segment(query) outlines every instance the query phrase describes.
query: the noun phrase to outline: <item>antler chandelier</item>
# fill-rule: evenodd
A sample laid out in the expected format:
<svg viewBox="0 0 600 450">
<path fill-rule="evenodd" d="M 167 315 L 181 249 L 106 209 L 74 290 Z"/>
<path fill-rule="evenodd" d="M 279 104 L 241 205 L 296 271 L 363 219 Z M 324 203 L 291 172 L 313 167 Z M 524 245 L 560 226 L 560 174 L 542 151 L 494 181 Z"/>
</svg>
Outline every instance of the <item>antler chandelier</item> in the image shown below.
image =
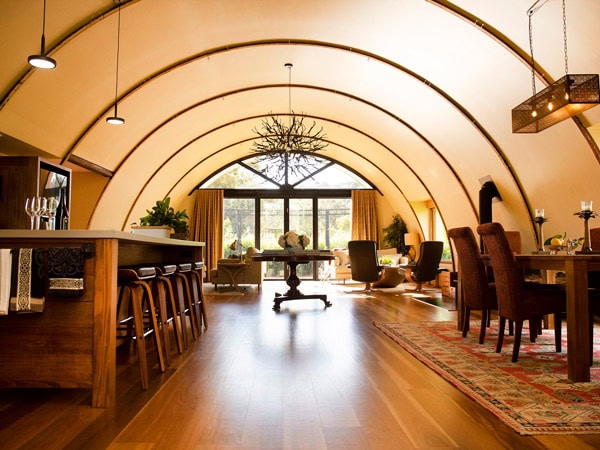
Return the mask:
<svg viewBox="0 0 600 450">
<path fill-rule="evenodd" d="M 291 108 L 291 70 L 293 65 L 287 62 L 285 66 L 289 71 L 289 114 L 287 118 L 287 125 L 285 119 L 273 115 L 262 121 L 261 129 L 254 128 L 253 132 L 259 136 L 253 143 L 251 150 L 258 155 L 257 160 L 264 163 L 263 173 L 278 182 L 282 181 L 287 185 L 289 175 L 302 176 L 309 176 L 320 165 L 314 157 L 316 153 L 325 149 L 328 145 L 323 128 L 318 128 L 315 121 L 309 126 L 304 123 L 304 117 L 295 115 Z"/>
</svg>

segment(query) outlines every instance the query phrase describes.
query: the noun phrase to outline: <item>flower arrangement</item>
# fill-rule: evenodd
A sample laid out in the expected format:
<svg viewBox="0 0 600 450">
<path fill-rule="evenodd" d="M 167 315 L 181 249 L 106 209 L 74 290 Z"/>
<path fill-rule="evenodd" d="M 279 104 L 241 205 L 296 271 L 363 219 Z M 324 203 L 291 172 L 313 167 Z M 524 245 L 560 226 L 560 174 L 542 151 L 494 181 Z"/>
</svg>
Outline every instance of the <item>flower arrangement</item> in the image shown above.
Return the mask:
<svg viewBox="0 0 600 450">
<path fill-rule="evenodd" d="M 310 243 L 310 238 L 305 235 L 299 235 L 293 231 L 288 231 L 279 236 L 278 243 L 282 248 L 300 248 L 305 249 Z"/>
</svg>

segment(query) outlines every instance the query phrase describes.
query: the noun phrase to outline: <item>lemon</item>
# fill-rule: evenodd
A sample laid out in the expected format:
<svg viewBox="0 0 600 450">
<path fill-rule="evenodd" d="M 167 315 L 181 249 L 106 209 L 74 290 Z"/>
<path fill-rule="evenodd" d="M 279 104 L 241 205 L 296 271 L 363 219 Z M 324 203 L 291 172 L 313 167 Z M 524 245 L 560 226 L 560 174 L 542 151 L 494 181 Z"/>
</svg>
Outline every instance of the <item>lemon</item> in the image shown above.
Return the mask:
<svg viewBox="0 0 600 450">
<path fill-rule="evenodd" d="M 563 240 L 559 238 L 552 238 L 551 243 L 551 245 L 562 246 L 563 244 Z"/>
</svg>

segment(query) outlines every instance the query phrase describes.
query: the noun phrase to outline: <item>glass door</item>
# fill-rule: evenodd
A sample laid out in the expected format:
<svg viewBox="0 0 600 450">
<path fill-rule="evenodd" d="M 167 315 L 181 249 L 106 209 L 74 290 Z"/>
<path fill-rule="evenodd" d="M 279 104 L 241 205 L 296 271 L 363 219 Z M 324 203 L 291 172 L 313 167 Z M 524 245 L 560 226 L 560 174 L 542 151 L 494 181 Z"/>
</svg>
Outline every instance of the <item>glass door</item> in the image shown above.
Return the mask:
<svg viewBox="0 0 600 450">
<path fill-rule="evenodd" d="M 276 249 L 280 248 L 278 242 L 279 236 L 284 233 L 284 199 L 280 198 L 264 198 L 260 200 L 260 249 Z M 266 278 L 275 279 L 283 279 L 285 275 L 284 271 L 285 269 L 283 262 L 267 262 Z"/>
<path fill-rule="evenodd" d="M 311 241 L 307 249 L 312 249 L 316 238 L 318 237 L 314 236 L 313 217 L 313 200 L 310 198 L 289 198 L 288 219 L 289 224 L 288 229 L 294 231 L 299 235 L 301 234 L 309 237 Z M 301 264 L 297 266 L 297 274 L 300 279 L 313 279 L 313 264 Z"/>
</svg>

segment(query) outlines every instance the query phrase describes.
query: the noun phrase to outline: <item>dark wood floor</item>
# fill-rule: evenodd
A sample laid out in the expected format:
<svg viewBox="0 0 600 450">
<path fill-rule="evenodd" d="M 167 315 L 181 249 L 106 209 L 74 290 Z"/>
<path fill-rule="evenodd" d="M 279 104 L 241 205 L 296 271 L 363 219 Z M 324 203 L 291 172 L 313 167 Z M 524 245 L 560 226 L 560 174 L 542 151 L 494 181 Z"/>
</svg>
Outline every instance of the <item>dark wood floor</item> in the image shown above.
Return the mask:
<svg viewBox="0 0 600 450">
<path fill-rule="evenodd" d="M 209 327 L 183 356 L 175 358 L 170 369 L 163 375 L 153 368 L 150 389 L 145 392 L 140 389 L 137 365 L 133 352 L 119 351 L 117 406 L 105 410 L 89 408 L 90 397 L 87 392 L 74 390 L 0 390 L 0 448 L 135 449 L 165 448 L 200 449 L 296 449 L 418 449 L 441 448 L 481 449 L 569 449 L 600 448 L 600 435 L 520 436 L 398 347 L 373 327 L 372 321 L 456 320 L 454 312 L 393 293 L 379 293 L 369 297 L 343 292 L 357 286 L 334 286 L 328 294 L 333 306 L 325 310 L 319 300 L 284 302 L 280 314 L 271 310 L 273 293 L 283 288 L 281 283 L 266 282 L 260 295 L 253 290 L 243 295 L 207 295 Z M 322 289 L 320 283 L 302 283 L 304 290 Z M 212 286 L 206 286 L 206 293 L 214 292 Z"/>
</svg>

